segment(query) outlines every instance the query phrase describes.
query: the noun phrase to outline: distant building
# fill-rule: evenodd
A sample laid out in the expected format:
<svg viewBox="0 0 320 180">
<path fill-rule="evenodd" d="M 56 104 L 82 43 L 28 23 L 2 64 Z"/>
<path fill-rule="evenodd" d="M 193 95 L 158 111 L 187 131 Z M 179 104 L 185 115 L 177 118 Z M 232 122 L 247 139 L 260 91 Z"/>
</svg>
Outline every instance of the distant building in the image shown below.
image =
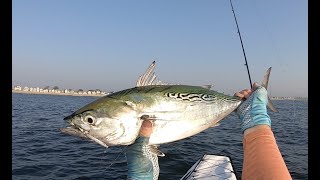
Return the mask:
<svg viewBox="0 0 320 180">
<path fill-rule="evenodd" d="M 52 89 L 49 89 L 49 86 L 44 87 L 46 88 L 34 87 L 29 87 L 25 86 L 23 89 L 21 86 L 14 86 L 13 85 L 12 90 L 21 91 L 26 91 L 42 93 L 58 93 L 75 94 L 92 95 L 107 95 L 112 93 L 113 92 L 108 92 L 102 91 L 99 89 L 94 89 L 96 90 L 91 89 L 87 91 L 83 91 L 82 89 L 77 90 L 77 91 L 70 89 L 61 89 L 61 90 L 56 88 Z M 284 98 L 288 98 L 288 99 L 290 98 L 286 97 Z"/>
<path fill-rule="evenodd" d="M 12 89 L 19 91 L 23 90 L 22 89 L 22 87 L 20 86 L 16 86 Z"/>
</svg>

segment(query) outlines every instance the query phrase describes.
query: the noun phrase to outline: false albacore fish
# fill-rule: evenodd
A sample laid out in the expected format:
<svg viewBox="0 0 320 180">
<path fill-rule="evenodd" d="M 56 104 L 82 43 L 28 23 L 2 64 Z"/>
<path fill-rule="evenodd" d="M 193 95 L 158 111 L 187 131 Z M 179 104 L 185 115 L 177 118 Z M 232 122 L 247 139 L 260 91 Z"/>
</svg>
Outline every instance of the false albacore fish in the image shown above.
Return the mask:
<svg viewBox="0 0 320 180">
<path fill-rule="evenodd" d="M 163 83 L 157 79 L 154 72 L 155 62 L 153 62 L 144 74 L 139 78 L 135 87 L 110 94 L 100 98 L 93 102 L 86 105 L 65 118 L 64 119 L 72 126 L 65 128 L 61 128 L 61 132 L 71 135 L 90 139 L 105 147 L 120 145 L 129 145 L 135 142 L 143 121 L 147 119 L 152 121 L 153 126 L 153 130 L 149 140 L 149 145 L 156 145 L 180 140 L 194 135 L 209 128 L 217 125 L 217 123 L 239 107 L 242 101 L 236 97 L 223 94 L 213 90 L 209 87 L 204 87 L 184 85 L 171 85 Z M 271 68 L 269 68 L 263 80 L 262 85 L 267 88 L 268 81 Z M 268 107 L 272 110 L 276 111 L 269 99 Z"/>
</svg>

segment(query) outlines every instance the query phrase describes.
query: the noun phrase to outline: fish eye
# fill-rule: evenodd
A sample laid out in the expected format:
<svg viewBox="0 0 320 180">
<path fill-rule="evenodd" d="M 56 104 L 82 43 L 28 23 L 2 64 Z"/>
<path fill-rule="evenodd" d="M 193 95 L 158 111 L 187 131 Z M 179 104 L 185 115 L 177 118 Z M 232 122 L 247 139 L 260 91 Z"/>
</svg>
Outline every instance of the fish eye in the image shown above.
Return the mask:
<svg viewBox="0 0 320 180">
<path fill-rule="evenodd" d="M 85 121 L 89 123 L 90 124 L 94 124 L 95 120 L 94 122 L 94 117 L 93 117 L 89 115 L 88 115 L 85 117 Z"/>
</svg>

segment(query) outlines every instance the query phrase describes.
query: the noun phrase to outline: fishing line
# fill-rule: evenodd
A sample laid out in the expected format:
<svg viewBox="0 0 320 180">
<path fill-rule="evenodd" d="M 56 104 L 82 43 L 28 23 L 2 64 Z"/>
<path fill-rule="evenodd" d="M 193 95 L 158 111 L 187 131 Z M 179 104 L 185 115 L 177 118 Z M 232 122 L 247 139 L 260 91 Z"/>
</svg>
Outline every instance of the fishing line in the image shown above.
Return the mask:
<svg viewBox="0 0 320 180">
<path fill-rule="evenodd" d="M 120 156 L 123 152 L 124 153 L 128 146 L 127 144 L 124 148 L 123 147 L 120 153 L 118 153 L 117 157 L 113 160 L 112 160 L 110 165 L 105 168 L 105 170 L 109 170 L 107 169 L 110 168 Z"/>
<path fill-rule="evenodd" d="M 250 86 L 252 89 L 252 83 L 249 70 L 249 66 L 248 65 L 246 56 L 242 40 L 239 28 L 236 17 L 232 3 L 232 1 L 230 0 L 230 2 L 232 10 L 236 24 L 240 40 L 243 53 L 244 54 L 245 64 L 244 64 L 247 68 L 248 75 L 249 77 Z"/>
<path fill-rule="evenodd" d="M 100 157 L 100 162 L 102 165 L 103 155 L 106 155 L 108 147 L 107 149 L 106 147 L 101 158 Z"/>
<path fill-rule="evenodd" d="M 282 71 L 287 71 L 284 69 L 285 64 L 282 61 L 283 58 L 281 58 L 279 49 L 280 49 L 277 44 L 271 31 L 270 32 L 270 28 L 266 22 L 266 20 L 262 14 L 259 12 L 262 12 L 261 7 L 259 10 L 259 6 L 256 5 L 255 2 L 251 3 L 255 6 L 253 9 L 256 9 L 256 15 L 258 15 L 259 19 L 259 23 L 260 23 L 265 26 L 264 27 L 263 30 L 265 30 L 265 31 L 268 36 L 268 38 L 267 38 L 270 42 L 271 43 L 271 47 L 273 50 L 271 52 L 275 59 L 278 64 L 279 62 L 280 67 Z"/>
</svg>

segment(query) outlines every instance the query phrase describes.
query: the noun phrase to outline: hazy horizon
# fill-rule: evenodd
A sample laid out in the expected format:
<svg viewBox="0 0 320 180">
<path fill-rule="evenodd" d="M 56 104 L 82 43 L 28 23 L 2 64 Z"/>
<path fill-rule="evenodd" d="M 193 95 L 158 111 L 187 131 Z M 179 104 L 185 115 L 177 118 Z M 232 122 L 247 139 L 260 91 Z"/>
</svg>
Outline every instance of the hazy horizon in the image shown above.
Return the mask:
<svg viewBox="0 0 320 180">
<path fill-rule="evenodd" d="M 16 85 L 37 87 L 57 86 L 61 89 L 100 89 L 107 92 L 120 90 L 134 87 L 137 79 L 155 59 L 157 66 L 155 72 L 161 81 L 175 84 L 198 85 L 214 85 L 213 89 L 228 94 L 233 94 L 238 91 L 249 87 L 249 81 L 240 42 L 229 0 L 221 1 L 202 0 L 150 1 L 143 0 L 137 1 L 99 1 L 71 0 L 67 1 L 13 0 L 12 25 L 12 84 Z M 274 1 L 249 1 L 232 1 L 238 22 L 250 70 L 252 82 L 261 82 L 267 68 L 272 67 L 269 84 L 269 92 L 272 96 L 285 97 L 308 97 L 308 39 L 308 16 L 307 1 Z"/>
</svg>

